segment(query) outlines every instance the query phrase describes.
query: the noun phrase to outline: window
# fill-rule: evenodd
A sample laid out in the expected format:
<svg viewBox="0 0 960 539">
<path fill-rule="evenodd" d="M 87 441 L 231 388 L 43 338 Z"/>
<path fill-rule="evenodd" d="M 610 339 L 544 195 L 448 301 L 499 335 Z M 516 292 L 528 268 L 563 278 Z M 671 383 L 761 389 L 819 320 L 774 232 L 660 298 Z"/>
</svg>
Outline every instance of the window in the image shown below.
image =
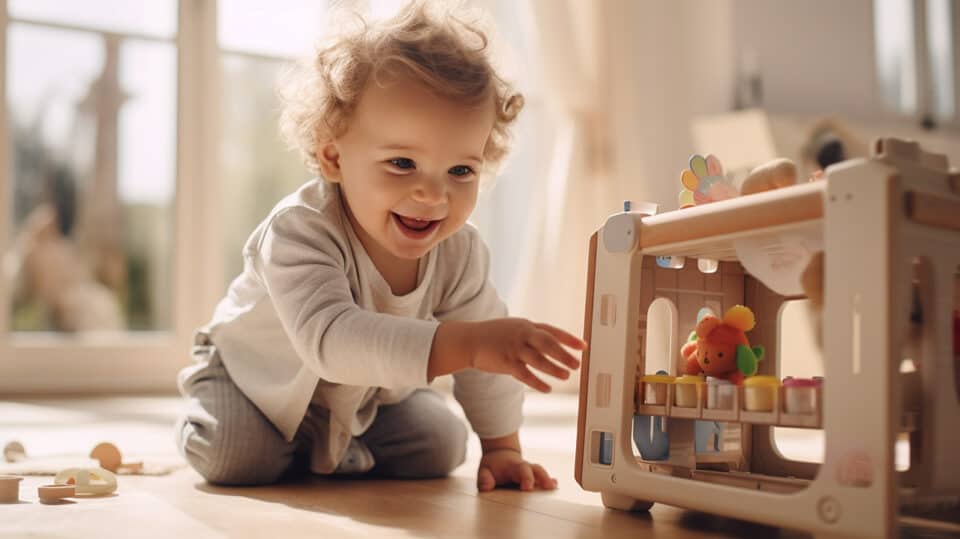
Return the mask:
<svg viewBox="0 0 960 539">
<path fill-rule="evenodd" d="M 172 389 L 175 371 L 187 361 L 190 331 L 200 319 L 190 298 L 202 299 L 204 259 L 186 230 L 199 226 L 195 213 L 202 208 L 202 160 L 183 146 L 198 148 L 196 125 L 204 123 L 197 97 L 208 84 L 200 58 L 202 22 L 215 12 L 199 3 L 164 0 L 142 3 L 102 0 L 64 3 L 50 0 L 12 0 L 0 3 L 0 38 L 6 47 L 2 60 L 5 118 L 0 123 L 0 167 L 8 171 L 0 192 L 0 252 L 3 262 L 0 278 L 0 390 L 8 392 Z"/>
<path fill-rule="evenodd" d="M 288 0 L 266 3 L 255 0 L 220 0 L 218 18 L 218 37 L 222 95 L 220 117 L 222 136 L 219 149 L 219 191 L 229 194 L 230 203 L 221 207 L 220 229 L 224 239 L 219 243 L 222 262 L 222 283 L 218 291 L 224 292 L 229 282 L 242 271 L 241 250 L 248 236 L 278 201 L 309 179 L 310 175 L 296 152 L 287 150 L 279 135 L 278 122 L 279 106 L 275 91 L 276 82 L 290 61 L 310 53 L 315 38 L 323 28 L 326 2 L 311 0 Z"/>
<path fill-rule="evenodd" d="M 884 103 L 890 110 L 903 115 L 919 117 L 927 126 L 955 120 L 958 100 L 956 89 L 956 63 L 958 44 L 956 33 L 957 20 L 960 16 L 955 3 L 950 0 L 874 0 L 874 26 L 876 65 L 880 90 Z"/>
<path fill-rule="evenodd" d="M 10 171 L 0 193 L 0 392 L 172 391 L 177 371 L 188 363 L 193 330 L 207 321 L 230 280 L 241 270 L 240 249 L 248 234 L 278 200 L 310 178 L 296 153 L 285 149 L 278 134 L 275 82 L 289 60 L 309 52 L 324 23 L 329 3 L 315 0 L 284 0 L 267 4 L 253 0 L 123 2 L 119 0 L 8 0 L 0 3 L 0 41 L 7 48 L 0 58 L 6 118 L 0 118 L 0 167 Z M 549 145 L 546 111 L 533 82 L 531 47 L 519 39 L 532 35 L 516 26 L 530 23 L 529 14 L 504 0 L 474 0 L 497 19 L 504 59 L 515 61 L 508 73 L 527 97 L 527 107 L 517 127 L 517 145 L 498 186 L 474 217 L 494 251 L 493 277 L 506 298 L 514 277 L 513 254 L 524 248 L 525 202 L 539 188 L 534 182 Z M 337 4 L 387 15 L 402 4 L 395 0 L 349 0 Z"/>
<path fill-rule="evenodd" d="M 7 96 L 11 130 L 10 153 L 13 169 L 13 232 L 16 247 L 9 253 L 13 275 L 11 330 L 71 332 L 169 329 L 170 322 L 171 216 L 175 176 L 175 118 L 176 70 L 174 45 L 168 41 L 153 41 L 95 31 L 69 30 L 15 21 L 8 26 Z M 150 137 L 130 136 L 150 132 Z"/>
</svg>

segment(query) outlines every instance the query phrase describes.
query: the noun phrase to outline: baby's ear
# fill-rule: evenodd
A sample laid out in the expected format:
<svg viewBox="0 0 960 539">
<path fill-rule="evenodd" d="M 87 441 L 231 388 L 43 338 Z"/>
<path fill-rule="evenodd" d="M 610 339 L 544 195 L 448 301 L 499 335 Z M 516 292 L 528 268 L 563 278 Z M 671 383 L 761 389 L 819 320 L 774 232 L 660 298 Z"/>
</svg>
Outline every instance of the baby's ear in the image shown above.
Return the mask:
<svg viewBox="0 0 960 539">
<path fill-rule="evenodd" d="M 329 140 L 320 143 L 317 151 L 316 156 L 321 174 L 325 180 L 334 183 L 339 183 L 342 179 L 342 174 L 339 162 L 340 155 L 337 147 L 335 141 Z"/>
<path fill-rule="evenodd" d="M 707 315 L 698 323 L 695 330 L 698 337 L 703 338 L 707 338 L 707 337 L 713 329 L 720 325 L 721 321 L 713 315 Z"/>
</svg>

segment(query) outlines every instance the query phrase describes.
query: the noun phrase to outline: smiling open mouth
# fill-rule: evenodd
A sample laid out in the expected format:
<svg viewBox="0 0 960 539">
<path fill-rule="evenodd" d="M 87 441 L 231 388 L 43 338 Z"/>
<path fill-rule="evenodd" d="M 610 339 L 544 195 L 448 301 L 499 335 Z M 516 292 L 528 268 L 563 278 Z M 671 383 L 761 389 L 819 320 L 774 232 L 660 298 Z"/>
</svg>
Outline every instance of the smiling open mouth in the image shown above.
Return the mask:
<svg viewBox="0 0 960 539">
<path fill-rule="evenodd" d="M 421 239 L 430 235 L 440 224 L 442 220 L 430 220 L 408 217 L 393 213 L 394 219 L 402 233 L 407 236 L 416 239 Z"/>
</svg>

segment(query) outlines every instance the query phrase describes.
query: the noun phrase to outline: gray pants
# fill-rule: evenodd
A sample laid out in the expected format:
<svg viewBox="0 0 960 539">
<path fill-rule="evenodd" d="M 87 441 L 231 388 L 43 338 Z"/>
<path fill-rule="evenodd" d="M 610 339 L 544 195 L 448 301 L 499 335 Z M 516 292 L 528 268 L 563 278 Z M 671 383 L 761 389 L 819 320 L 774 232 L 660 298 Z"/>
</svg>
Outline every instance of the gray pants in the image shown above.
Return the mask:
<svg viewBox="0 0 960 539">
<path fill-rule="evenodd" d="M 231 380 L 219 358 L 215 354 L 203 368 L 184 383 L 183 390 L 189 401 L 188 410 L 176 425 L 177 444 L 188 463 L 210 483 L 228 485 L 261 485 L 275 483 L 284 476 L 308 472 L 309 441 L 298 436 L 289 442 Z M 373 424 L 358 438 L 372 453 L 376 464 L 369 473 L 375 476 L 406 479 L 442 477 L 464 462 L 467 436 L 467 431 L 462 421 L 449 410 L 441 397 L 431 390 L 419 390 L 400 403 L 380 406 Z"/>
</svg>

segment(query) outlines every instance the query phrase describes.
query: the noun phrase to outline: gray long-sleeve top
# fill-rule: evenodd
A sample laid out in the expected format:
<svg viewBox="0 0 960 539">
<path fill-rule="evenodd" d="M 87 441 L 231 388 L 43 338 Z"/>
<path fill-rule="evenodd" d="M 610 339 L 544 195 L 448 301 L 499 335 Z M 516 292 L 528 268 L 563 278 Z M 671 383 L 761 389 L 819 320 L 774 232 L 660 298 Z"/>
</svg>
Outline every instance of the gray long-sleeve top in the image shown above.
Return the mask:
<svg viewBox="0 0 960 539">
<path fill-rule="evenodd" d="M 420 261 L 417 289 L 403 296 L 394 296 L 357 238 L 345 214 L 338 186 L 316 178 L 282 200 L 253 232 L 243 248 L 244 270 L 231 284 L 209 324 L 200 330 L 208 333 L 232 379 L 288 440 L 292 440 L 309 407 L 319 406 L 329 410 L 329 447 L 313 451 L 312 468 L 321 473 L 332 471 L 342 458 L 351 437 L 362 433 L 373 422 L 377 405 L 400 402 L 417 388 L 427 386 L 427 365 L 436 328 L 442 320 L 479 320 L 506 316 L 506 308 L 489 280 L 488 251 L 476 229 L 469 224 L 439 244 Z M 481 438 L 501 437 L 516 431 L 522 420 L 523 387 L 514 378 L 470 369 L 454 374 L 454 393 L 472 427 Z"/>
</svg>

